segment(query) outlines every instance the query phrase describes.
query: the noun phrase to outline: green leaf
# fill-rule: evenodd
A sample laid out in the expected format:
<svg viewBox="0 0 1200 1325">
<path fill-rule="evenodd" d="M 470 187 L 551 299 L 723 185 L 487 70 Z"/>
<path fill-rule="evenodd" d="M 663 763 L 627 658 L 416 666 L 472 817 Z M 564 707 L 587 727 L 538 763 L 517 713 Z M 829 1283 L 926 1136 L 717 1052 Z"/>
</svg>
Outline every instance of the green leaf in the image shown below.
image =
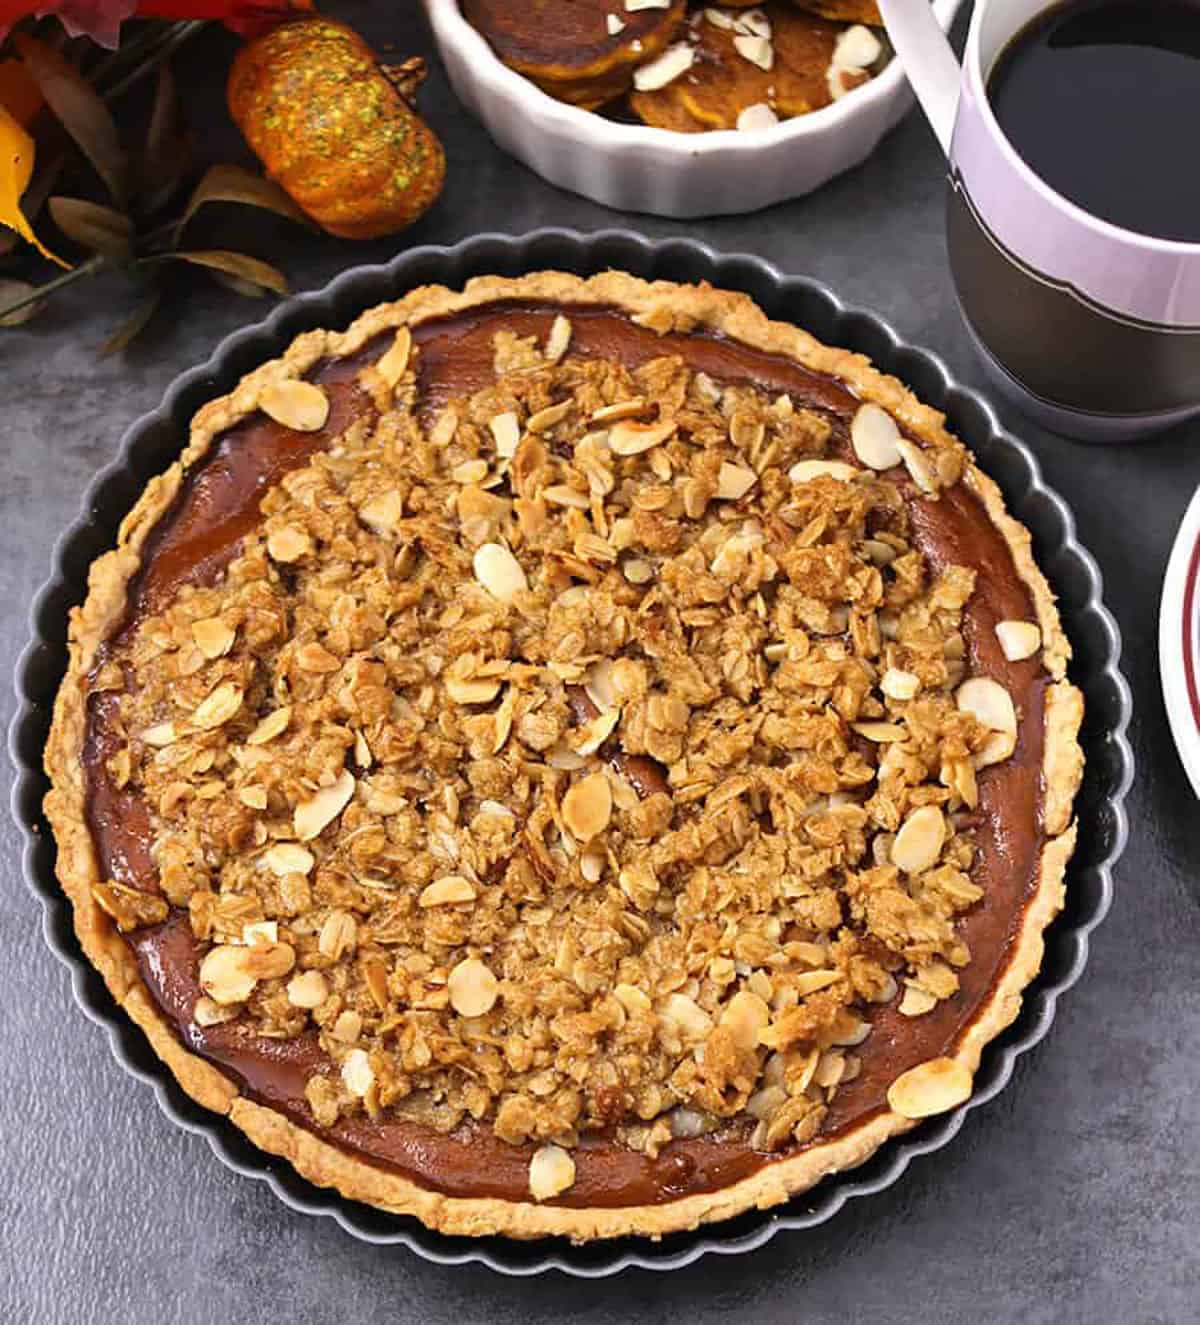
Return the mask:
<svg viewBox="0 0 1200 1325">
<path fill-rule="evenodd" d="M 129 218 L 115 210 L 83 199 L 55 196 L 48 199 L 48 209 L 55 223 L 65 236 L 90 251 L 104 254 L 118 263 L 127 261 L 132 257 L 133 225 Z"/>
<path fill-rule="evenodd" d="M 312 229 L 312 222 L 278 184 L 238 165 L 230 163 L 220 163 L 210 167 L 198 184 L 177 226 L 176 235 L 180 234 L 193 215 L 206 203 L 217 201 L 241 204 L 271 211 Z"/>
<path fill-rule="evenodd" d="M 225 274 L 262 289 L 285 295 L 288 291 L 288 286 L 285 276 L 276 268 L 256 258 L 225 250 L 179 250 L 148 261 L 177 260 Z"/>
<path fill-rule="evenodd" d="M 124 204 L 127 191 L 127 164 L 115 124 L 103 101 L 78 71 L 56 50 L 25 33 L 17 31 L 12 39 L 25 65 L 51 110 L 100 175 L 113 199 L 120 205 Z"/>
</svg>

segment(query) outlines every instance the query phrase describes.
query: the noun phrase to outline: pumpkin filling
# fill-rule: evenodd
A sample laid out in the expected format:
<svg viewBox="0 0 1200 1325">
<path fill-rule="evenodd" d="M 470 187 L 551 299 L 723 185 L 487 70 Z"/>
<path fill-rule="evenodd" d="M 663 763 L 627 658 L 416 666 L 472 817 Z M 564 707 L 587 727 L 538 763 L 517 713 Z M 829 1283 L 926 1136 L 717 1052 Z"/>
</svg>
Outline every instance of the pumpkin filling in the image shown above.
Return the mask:
<svg viewBox="0 0 1200 1325">
<path fill-rule="evenodd" d="M 892 1107 L 909 1118 L 959 1103 L 970 1089 L 945 1062 L 1003 971 L 1042 851 L 1043 678 L 1035 612 L 1003 538 L 961 479 L 964 452 L 918 444 L 885 411 L 797 364 L 709 334 L 656 331 L 608 308 L 505 303 L 403 329 L 272 391 L 208 453 L 152 536 L 121 627 L 97 659 L 88 711 L 89 821 L 105 878 L 94 894 L 136 951 L 145 983 L 187 1047 L 231 1072 L 247 1091 L 328 1140 L 439 1192 L 587 1206 L 651 1204 L 725 1185 Z"/>
</svg>

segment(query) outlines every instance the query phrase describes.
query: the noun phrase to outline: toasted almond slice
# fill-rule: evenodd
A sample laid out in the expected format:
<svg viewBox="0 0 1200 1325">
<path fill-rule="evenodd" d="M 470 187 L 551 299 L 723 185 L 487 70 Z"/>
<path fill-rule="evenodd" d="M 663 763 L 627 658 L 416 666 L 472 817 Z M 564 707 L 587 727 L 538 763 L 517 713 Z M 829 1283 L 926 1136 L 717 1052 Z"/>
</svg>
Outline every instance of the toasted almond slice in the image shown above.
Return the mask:
<svg viewBox="0 0 1200 1325">
<path fill-rule="evenodd" d="M 326 917 L 318 937 L 318 948 L 322 955 L 335 961 L 345 953 L 353 951 L 357 947 L 358 929 L 356 919 L 346 911 L 335 909 Z"/>
<path fill-rule="evenodd" d="M 895 444 L 914 483 L 923 494 L 929 496 L 937 495 L 938 481 L 933 468 L 925 454 L 916 444 L 904 437 L 899 437 Z"/>
<path fill-rule="evenodd" d="M 587 493 L 581 492 L 565 484 L 555 484 L 542 489 L 541 494 L 544 500 L 552 504 L 582 510 L 589 510 L 591 506 L 591 498 Z"/>
<path fill-rule="evenodd" d="M 321 971 L 311 970 L 294 975 L 286 987 L 286 995 L 289 1003 L 293 1006 L 309 1010 L 317 1008 L 327 1000 L 329 992 L 327 982 Z"/>
<path fill-rule="evenodd" d="M 177 739 L 177 731 L 173 722 L 164 722 L 146 729 L 141 733 L 140 738 L 144 743 L 156 748 L 162 748 L 172 745 Z"/>
<path fill-rule="evenodd" d="M 453 408 L 449 407 L 442 410 L 429 433 L 429 444 L 436 449 L 441 449 L 447 446 L 453 440 L 459 425 L 459 416 Z"/>
<path fill-rule="evenodd" d="M 488 463 L 481 459 L 472 459 L 461 463 L 453 467 L 450 472 L 451 479 L 456 483 L 464 485 L 472 485 L 480 483 L 488 474 Z"/>
<path fill-rule="evenodd" d="M 738 500 L 747 494 L 759 478 L 752 469 L 722 461 L 718 475 L 717 498 L 723 500 Z"/>
<path fill-rule="evenodd" d="M 478 704 L 491 702 L 499 692 L 501 685 L 500 679 L 491 677 L 465 679 L 454 677 L 446 677 L 446 692 L 456 704 Z"/>
<path fill-rule="evenodd" d="M 737 1047 L 746 1053 L 757 1047 L 759 1033 L 770 1021 L 770 1007 L 760 996 L 746 989 L 735 994 L 721 1014 L 720 1024 L 729 1030 Z"/>
<path fill-rule="evenodd" d="M 917 874 L 929 869 L 936 863 L 945 841 L 947 830 L 944 814 L 937 805 L 925 805 L 911 812 L 904 821 L 897 833 L 891 847 L 891 860 L 894 865 L 909 874 Z"/>
<path fill-rule="evenodd" d="M 774 49 L 769 37 L 746 33 L 739 33 L 733 37 L 733 44 L 738 53 L 745 59 L 765 71 L 771 71 L 774 61 Z"/>
<path fill-rule="evenodd" d="M 386 536 L 394 533 L 404 516 L 403 499 L 400 493 L 393 490 L 379 495 L 366 502 L 358 510 L 359 517 L 366 526 L 380 536 Z"/>
<path fill-rule="evenodd" d="M 606 16 L 606 29 L 609 35 L 617 35 L 624 30 L 626 23 L 616 13 L 608 13 Z"/>
<path fill-rule="evenodd" d="M 489 427 L 499 455 L 510 459 L 514 456 L 520 440 L 521 430 L 517 414 L 511 410 L 492 417 L 489 421 Z"/>
<path fill-rule="evenodd" d="M 290 722 L 291 714 L 291 707 L 286 705 L 275 710 L 263 718 L 247 738 L 247 744 L 254 746 L 268 743 L 285 730 Z"/>
<path fill-rule="evenodd" d="M 564 797 L 562 804 L 563 823 L 578 841 L 587 842 L 604 831 L 610 821 L 613 803 L 610 783 L 604 772 L 596 772 L 585 777 L 571 786 Z"/>
<path fill-rule="evenodd" d="M 987 740 L 982 748 L 974 757 L 975 769 L 982 769 L 1003 762 L 1012 756 L 1016 748 L 1016 735 L 997 731 Z"/>
<path fill-rule="evenodd" d="M 242 706 L 243 692 L 241 688 L 230 682 L 222 682 L 198 705 L 191 718 L 192 725 L 201 730 L 212 730 L 222 725 L 235 716 Z"/>
<path fill-rule="evenodd" d="M 199 981 L 202 988 L 216 1003 L 224 1006 L 244 1002 L 253 991 L 257 983 L 257 977 L 252 974 L 246 959 L 247 949 L 232 945 L 218 945 L 209 951 L 200 964 Z"/>
<path fill-rule="evenodd" d="M 424 888 L 419 897 L 419 905 L 423 908 L 431 908 L 436 906 L 458 904 L 473 901 L 476 897 L 476 890 L 470 881 L 462 875 L 447 875 L 431 883 Z"/>
<path fill-rule="evenodd" d="M 632 558 L 623 563 L 622 570 L 625 577 L 630 583 L 637 585 L 648 583 L 653 577 L 653 568 L 650 562 L 641 558 Z"/>
<path fill-rule="evenodd" d="M 1017 731 L 1017 722 L 1015 710 L 1011 697 L 1005 687 L 992 678 L 980 676 L 969 678 L 960 685 L 955 696 L 958 709 L 969 713 L 984 726 L 995 732 L 1014 737 Z"/>
<path fill-rule="evenodd" d="M 624 7 L 627 12 L 635 12 L 643 10 L 664 9 L 670 8 L 672 0 L 625 0 Z"/>
<path fill-rule="evenodd" d="M 477 958 L 468 958 L 458 963 L 449 973 L 447 984 L 450 1004 L 459 1015 L 466 1017 L 476 1017 L 486 1014 L 496 1003 L 499 992 L 498 981 L 489 968 Z"/>
<path fill-rule="evenodd" d="M 620 720 L 620 709 L 604 710 L 580 729 L 584 734 L 584 740 L 575 748 L 578 755 L 594 754 L 609 737 Z"/>
<path fill-rule="evenodd" d="M 766 103 L 756 103 L 744 108 L 737 117 L 736 126 L 737 130 L 744 132 L 751 132 L 764 130 L 777 126 L 779 122 L 778 117 L 773 109 Z"/>
<path fill-rule="evenodd" d="M 242 934 L 242 944 L 249 945 L 263 943 L 278 944 L 278 922 L 265 920 L 244 924 Z"/>
<path fill-rule="evenodd" d="M 315 857 L 310 851 L 297 843 L 285 842 L 277 842 L 264 853 L 261 859 L 266 868 L 279 877 L 294 873 L 305 875 L 309 874 L 315 865 Z"/>
<path fill-rule="evenodd" d="M 295 962 L 295 951 L 290 944 L 284 942 L 262 941 L 246 946 L 243 950 L 247 967 L 251 975 L 260 980 L 281 977 L 293 969 Z"/>
<path fill-rule="evenodd" d="M 576 1165 L 570 1154 L 558 1145 L 549 1144 L 541 1147 L 535 1152 L 530 1162 L 529 1175 L 529 1188 L 531 1196 L 538 1201 L 549 1200 L 567 1190 L 575 1183 Z M 646 4 L 646 0 L 641 0 L 641 7 L 653 7 Z"/>
<path fill-rule="evenodd" d="M 686 42 L 678 42 L 667 47 L 660 56 L 637 68 L 634 73 L 634 87 L 640 91 L 651 91 L 663 88 L 691 68 L 695 60 L 695 48 Z"/>
<path fill-rule="evenodd" d="M 925 1014 L 935 1007 L 938 1001 L 937 997 L 928 991 L 916 985 L 908 983 L 898 1008 L 900 1014 L 907 1017 L 917 1017 Z"/>
<path fill-rule="evenodd" d="M 598 408 L 590 417 L 590 423 L 594 424 L 607 425 L 636 416 L 646 410 L 647 404 L 646 400 L 639 396 Z"/>
<path fill-rule="evenodd" d="M 397 329 L 393 343 L 387 352 L 381 357 L 376 366 L 377 370 L 391 388 L 395 388 L 407 370 L 412 348 L 412 338 L 410 329 L 405 325 Z"/>
<path fill-rule="evenodd" d="M 712 1028 L 711 1018 L 692 998 L 679 992 L 675 992 L 668 995 L 659 1006 L 659 1016 L 677 1026 L 687 1039 L 694 1041 L 703 1040 Z"/>
<path fill-rule="evenodd" d="M 859 471 L 850 465 L 840 461 L 806 460 L 795 463 L 788 472 L 788 478 L 794 483 L 808 482 L 819 477 L 826 476 L 842 481 L 852 481 Z"/>
<path fill-rule="evenodd" d="M 557 363 L 561 360 L 570 344 L 572 332 L 572 326 L 569 319 L 559 313 L 554 319 L 544 347 L 544 356 L 549 362 Z"/>
<path fill-rule="evenodd" d="M 279 563 L 288 564 L 298 561 L 312 550 L 312 540 L 306 532 L 289 525 L 270 531 L 267 540 L 267 550 L 272 559 Z"/>
<path fill-rule="evenodd" d="M 570 397 L 560 402 L 547 406 L 531 415 L 527 421 L 527 430 L 532 433 L 540 434 L 553 427 L 566 418 L 572 408 L 573 402 Z"/>
<path fill-rule="evenodd" d="M 192 633 L 194 641 L 202 653 L 210 660 L 218 658 L 228 653 L 233 644 L 236 634 L 234 628 L 218 617 L 199 619 L 192 624 Z"/>
<path fill-rule="evenodd" d="M 851 423 L 850 431 L 853 448 L 859 460 L 873 470 L 882 471 L 890 469 L 901 463 L 902 457 L 898 445 L 901 435 L 897 424 L 889 413 L 874 403 L 864 403 L 857 411 Z"/>
<path fill-rule="evenodd" d="M 599 711 L 610 710 L 619 706 L 613 678 L 614 673 L 612 660 L 601 659 L 589 667 L 584 679 L 584 687 L 588 697 Z"/>
<path fill-rule="evenodd" d="M 966 1101 L 972 1092 L 972 1075 L 965 1066 L 955 1059 L 941 1057 L 926 1061 L 901 1074 L 890 1086 L 887 1093 L 888 1102 L 893 1111 L 905 1118 L 916 1120 L 947 1111 Z"/>
<path fill-rule="evenodd" d="M 207 996 L 201 996 L 196 1002 L 193 1009 L 192 1018 L 195 1024 L 203 1028 L 209 1028 L 226 1022 L 237 1016 L 240 1009 L 237 1005 L 229 1006 L 222 1006 L 213 999 Z"/>
<path fill-rule="evenodd" d="M 673 419 L 642 423 L 632 419 L 623 419 L 612 426 L 609 432 L 609 446 L 614 453 L 621 456 L 633 456 L 647 451 L 667 440 L 677 431 L 677 422 Z"/>
<path fill-rule="evenodd" d="M 363 1049 L 357 1048 L 350 1051 L 342 1065 L 341 1073 L 342 1079 L 347 1089 L 358 1098 L 365 1097 L 374 1083 L 375 1077 L 368 1055 Z"/>
<path fill-rule="evenodd" d="M 283 379 L 266 385 L 260 396 L 259 407 L 270 417 L 285 427 L 295 431 L 314 432 L 324 427 L 329 415 L 330 403 L 326 393 L 317 385 L 298 379 Z"/>
<path fill-rule="evenodd" d="M 802 997 L 822 990 L 837 982 L 842 976 L 839 970 L 831 968 L 825 968 L 799 974 L 791 982 L 797 993 Z"/>
<path fill-rule="evenodd" d="M 889 666 L 880 680 L 880 689 L 887 697 L 901 701 L 912 700 L 920 689 L 920 679 L 915 673 Z"/>
<path fill-rule="evenodd" d="M 354 794 L 356 784 L 353 775 L 344 768 L 333 784 L 320 790 L 311 798 L 296 806 L 293 817 L 295 830 L 300 841 L 308 841 L 314 839 L 335 819 L 339 816 Z"/>
<path fill-rule="evenodd" d="M 735 16 L 724 10 L 710 7 L 703 10 L 704 16 L 708 23 L 722 30 L 731 31 L 735 29 Z"/>
<path fill-rule="evenodd" d="M 1041 647 L 1041 632 L 1039 627 L 1031 622 L 1019 620 L 1007 620 L 996 623 L 995 632 L 1005 657 L 1009 661 L 1014 662 L 1024 660 L 1033 656 Z"/>
<path fill-rule="evenodd" d="M 652 1006 L 652 1002 L 646 993 L 637 987 L 627 983 L 619 983 L 613 987 L 613 994 L 629 1014 L 650 1012 Z"/>
<path fill-rule="evenodd" d="M 877 61 L 882 53 L 882 45 L 874 33 L 863 24 L 855 24 L 842 31 L 836 42 L 832 58 L 833 64 L 848 69 L 866 69 Z"/>
<path fill-rule="evenodd" d="M 603 875 L 607 860 L 605 855 L 602 851 L 590 850 L 580 854 L 580 870 L 583 877 L 587 882 L 592 883 L 598 882 Z"/>
<path fill-rule="evenodd" d="M 265 787 L 258 785 L 248 785 L 238 789 L 237 794 L 240 802 L 249 808 L 261 811 L 266 809 L 268 804 L 268 795 Z"/>
<path fill-rule="evenodd" d="M 475 550 L 473 565 L 476 579 L 498 602 L 511 603 L 517 595 L 529 589 L 525 573 L 520 564 L 508 548 L 499 543 L 485 543 Z"/>
</svg>

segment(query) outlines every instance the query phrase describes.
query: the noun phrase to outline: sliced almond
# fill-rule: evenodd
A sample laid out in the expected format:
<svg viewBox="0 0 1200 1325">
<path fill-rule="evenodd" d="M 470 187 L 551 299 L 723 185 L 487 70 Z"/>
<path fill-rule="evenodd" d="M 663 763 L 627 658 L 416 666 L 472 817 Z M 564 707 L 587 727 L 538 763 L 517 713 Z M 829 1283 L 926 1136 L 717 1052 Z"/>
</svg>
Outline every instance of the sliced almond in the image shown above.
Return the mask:
<svg viewBox="0 0 1200 1325">
<path fill-rule="evenodd" d="M 496 1003 L 499 991 L 498 981 L 489 968 L 477 958 L 468 958 L 458 963 L 449 973 L 447 988 L 451 1006 L 460 1016 L 475 1017 L 486 1014 Z"/>
<path fill-rule="evenodd" d="M 958 709 L 969 713 L 984 726 L 995 732 L 1015 737 L 1017 730 L 1016 712 L 1011 697 L 1005 687 L 991 677 L 971 677 L 959 686 L 955 698 Z"/>
<path fill-rule="evenodd" d="M 631 456 L 643 453 L 669 439 L 677 431 L 677 423 L 673 419 L 644 424 L 633 419 L 623 419 L 612 426 L 609 432 L 609 446 L 614 453 L 621 456 Z"/>
<path fill-rule="evenodd" d="M 541 1147 L 535 1152 L 530 1162 L 529 1175 L 529 1188 L 531 1196 L 538 1201 L 551 1199 L 565 1191 L 573 1185 L 576 1175 L 576 1165 L 569 1153 L 557 1145 L 549 1144 Z"/>
<path fill-rule="evenodd" d="M 264 413 L 285 427 L 295 431 L 314 432 L 323 428 L 329 416 L 330 402 L 324 391 L 318 386 L 299 379 L 283 379 L 267 385 L 261 393 L 259 404 Z"/>
<path fill-rule="evenodd" d="M 236 715 L 242 706 L 243 692 L 241 688 L 230 682 L 222 682 L 198 706 L 192 715 L 191 724 L 199 730 L 212 730 L 224 724 Z"/>
<path fill-rule="evenodd" d="M 579 842 L 586 842 L 603 832 L 610 822 L 612 810 L 612 795 L 609 780 L 603 772 L 596 772 L 585 777 L 571 786 L 564 797 L 562 804 L 563 823 Z"/>
<path fill-rule="evenodd" d="M 859 472 L 851 465 L 838 461 L 814 460 L 797 461 L 788 471 L 788 479 L 794 483 L 802 483 L 824 476 L 843 481 L 852 481 Z"/>
<path fill-rule="evenodd" d="M 515 453 L 520 440 L 521 430 L 516 412 L 508 411 L 492 417 L 489 422 L 489 428 L 492 434 L 498 454 L 502 457 L 511 459 Z"/>
<path fill-rule="evenodd" d="M 156 748 L 164 748 L 169 746 L 177 740 L 177 730 L 173 722 L 164 722 L 145 729 L 140 735 L 140 739 L 146 744 Z"/>
<path fill-rule="evenodd" d="M 459 424 L 459 418 L 457 413 L 453 408 L 447 407 L 441 411 L 429 433 L 429 443 L 434 448 L 440 450 L 448 446 L 456 434 Z"/>
<path fill-rule="evenodd" d="M 591 850 L 583 852 L 580 858 L 580 871 L 584 879 L 590 883 L 596 883 L 603 875 L 607 860 L 603 851 Z"/>
<path fill-rule="evenodd" d="M 499 679 L 490 677 L 465 679 L 447 676 L 446 681 L 447 694 L 456 704 L 479 704 L 491 702 L 499 692 L 502 683 Z"/>
<path fill-rule="evenodd" d="M 565 484 L 555 484 L 542 489 L 541 494 L 544 500 L 554 505 L 588 511 L 591 506 L 591 499 L 588 494 L 577 490 Z"/>
<path fill-rule="evenodd" d="M 685 1038 L 694 1041 L 704 1040 L 712 1028 L 711 1018 L 693 999 L 684 994 L 676 992 L 668 995 L 659 1006 L 660 1016 L 673 1024 L 681 1031 Z"/>
<path fill-rule="evenodd" d="M 905 1118 L 916 1120 L 938 1114 L 957 1107 L 969 1098 L 972 1090 L 972 1074 L 956 1059 L 942 1057 L 926 1061 L 901 1074 L 890 1086 L 887 1093 L 888 1102 L 893 1111 Z"/>
<path fill-rule="evenodd" d="M 282 942 L 262 941 L 245 946 L 242 950 L 245 955 L 244 959 L 249 973 L 258 980 L 282 977 L 293 969 L 295 962 L 295 951 L 290 944 Z"/>
<path fill-rule="evenodd" d="M 570 344 L 572 332 L 572 326 L 569 320 L 559 313 L 554 319 L 544 347 L 544 356 L 549 362 L 556 363 L 561 360 Z"/>
<path fill-rule="evenodd" d="M 947 826 L 943 812 L 938 806 L 928 805 L 911 811 L 897 832 L 891 848 L 891 861 L 895 866 L 909 874 L 917 874 L 932 868 L 939 857 L 946 838 Z"/>
<path fill-rule="evenodd" d="M 246 960 L 247 948 L 230 945 L 218 945 L 209 951 L 200 964 L 199 981 L 202 988 L 215 1002 L 224 1006 L 244 1002 L 253 991 L 257 983 L 257 977 L 252 974 Z"/>
<path fill-rule="evenodd" d="M 261 943 L 269 943 L 273 944 L 278 942 L 278 923 L 274 921 L 259 921 L 243 925 L 242 943 L 246 945 Z"/>
<path fill-rule="evenodd" d="M 261 811 L 266 809 L 268 804 L 268 796 L 266 788 L 259 785 L 250 785 L 239 788 L 237 792 L 238 799 L 249 808 Z"/>
<path fill-rule="evenodd" d="M 613 733 L 620 719 L 620 709 L 604 710 L 581 728 L 583 739 L 576 747 L 576 753 L 581 756 L 595 753 Z"/>
<path fill-rule="evenodd" d="M 328 984 L 321 971 L 311 970 L 296 975 L 290 980 L 286 988 L 286 995 L 289 1003 L 294 1006 L 310 1010 L 318 1007 L 328 999 Z"/>
<path fill-rule="evenodd" d="M 738 500 L 747 494 L 757 481 L 758 475 L 751 469 L 722 461 L 718 475 L 717 498 L 723 500 Z"/>
<path fill-rule="evenodd" d="M 841 971 L 831 968 L 826 968 L 802 973 L 794 977 L 791 982 L 792 986 L 801 998 L 828 988 L 842 978 Z"/>
<path fill-rule="evenodd" d="M 394 533 L 404 516 L 403 499 L 398 491 L 389 491 L 367 501 L 358 511 L 359 517 L 366 526 L 383 537 Z"/>
<path fill-rule="evenodd" d="M 616 13 L 608 13 L 606 16 L 606 29 L 609 35 L 617 35 L 624 30 L 626 23 Z"/>
<path fill-rule="evenodd" d="M 589 421 L 593 424 L 607 425 L 639 415 L 647 409 L 647 400 L 639 396 L 601 407 L 592 413 Z"/>
<path fill-rule="evenodd" d="M 419 897 L 419 905 L 424 908 L 431 908 L 436 906 L 466 903 L 476 899 L 476 891 L 472 883 L 462 875 L 448 875 L 434 881 L 425 887 Z"/>
<path fill-rule="evenodd" d="M 528 589 L 528 582 L 524 571 L 515 557 L 507 547 L 497 543 L 485 543 L 475 550 L 473 562 L 475 577 L 485 590 L 500 602 L 510 603 L 521 593 Z"/>
<path fill-rule="evenodd" d="M 291 718 L 291 706 L 282 706 L 263 718 L 247 738 L 247 744 L 255 746 L 267 743 L 286 730 Z"/>
<path fill-rule="evenodd" d="M 928 991 L 918 986 L 908 983 L 898 1008 L 900 1014 L 907 1017 L 917 1017 L 925 1014 L 934 1008 L 938 1001 L 937 997 Z"/>
<path fill-rule="evenodd" d="M 623 563 L 622 571 L 626 579 L 631 583 L 637 585 L 648 583 L 653 577 L 653 568 L 650 562 L 641 558 L 631 558 Z"/>
<path fill-rule="evenodd" d="M 350 1051 L 342 1065 L 341 1074 L 343 1082 L 350 1093 L 359 1098 L 365 1097 L 374 1083 L 375 1076 L 366 1051 L 357 1048 Z"/>
<path fill-rule="evenodd" d="M 917 488 L 925 495 L 930 496 L 936 495 L 938 488 L 938 481 L 932 465 L 922 450 L 915 443 L 901 436 L 895 444 L 906 467 Z"/>
<path fill-rule="evenodd" d="M 865 69 L 874 64 L 882 55 L 882 46 L 877 36 L 867 27 L 861 24 L 855 24 L 842 31 L 836 42 L 832 58 L 834 65 L 850 69 Z"/>
<path fill-rule="evenodd" d="M 207 1028 L 225 1023 L 237 1016 L 240 1009 L 236 1006 L 223 1006 L 208 996 L 201 996 L 196 1002 L 193 1009 L 192 1018 L 195 1024 L 203 1028 Z"/>
<path fill-rule="evenodd" d="M 488 471 L 488 463 L 481 459 L 472 459 L 461 463 L 453 467 L 450 472 L 451 479 L 456 483 L 463 485 L 476 485 L 486 478 Z"/>
<path fill-rule="evenodd" d="M 919 692 L 921 682 L 917 675 L 902 669 L 890 667 L 884 673 L 880 681 L 880 689 L 887 697 L 901 701 L 911 700 Z"/>
<path fill-rule="evenodd" d="M 351 952 L 357 947 L 357 922 L 349 913 L 339 909 L 330 912 L 323 924 L 318 937 L 318 948 L 322 955 L 335 961 L 347 952 Z"/>
<path fill-rule="evenodd" d="M 267 540 L 267 550 L 272 559 L 279 563 L 290 564 L 299 560 L 312 550 L 312 541 L 307 533 L 292 526 L 284 526 L 269 533 Z"/>
<path fill-rule="evenodd" d="M 757 1047 L 759 1033 L 770 1021 L 770 1007 L 759 995 L 743 989 L 735 994 L 721 1014 L 720 1024 L 729 1030 L 737 1047 L 747 1052 Z"/>
<path fill-rule="evenodd" d="M 663 88 L 691 68 L 695 60 L 695 48 L 686 42 L 678 42 L 666 48 L 661 55 L 636 69 L 634 73 L 634 87 L 640 91 L 651 91 Z"/>
<path fill-rule="evenodd" d="M 650 1011 L 653 1003 L 644 991 L 628 983 L 619 983 L 613 987 L 613 994 L 629 1014 L 645 1013 Z"/>
<path fill-rule="evenodd" d="M 337 818 L 353 796 L 356 784 L 353 775 L 344 769 L 333 784 L 318 791 L 314 796 L 298 805 L 295 809 L 293 817 L 295 830 L 300 841 L 308 841 L 317 837 L 333 820 Z"/>
<path fill-rule="evenodd" d="M 386 353 L 379 359 L 376 366 L 377 370 L 391 388 L 395 388 L 407 370 L 412 348 L 412 338 L 410 329 L 405 326 L 397 329 L 393 343 Z"/>
<path fill-rule="evenodd" d="M 774 61 L 774 48 L 769 38 L 758 34 L 739 33 L 733 37 L 733 44 L 738 53 L 745 59 L 765 71 L 771 71 Z"/>
<path fill-rule="evenodd" d="M 297 843 L 288 843 L 280 842 L 275 844 L 263 854 L 262 863 L 274 874 L 279 877 L 294 873 L 305 875 L 309 874 L 315 865 L 315 858 L 311 852 Z"/>
<path fill-rule="evenodd" d="M 702 11 L 707 22 L 721 30 L 732 31 L 735 25 L 735 16 L 722 9 L 709 7 Z"/>
<path fill-rule="evenodd" d="M 570 412 L 574 401 L 570 397 L 560 402 L 547 406 L 531 415 L 527 421 L 527 430 L 532 433 L 540 434 L 548 430 L 564 420 Z"/>
<path fill-rule="evenodd" d="M 901 463 L 902 457 L 898 446 L 901 436 L 899 428 L 892 416 L 878 405 L 871 403 L 865 403 L 859 407 L 851 423 L 850 432 L 853 448 L 859 460 L 873 470 L 882 471 L 890 469 Z"/>
<path fill-rule="evenodd" d="M 736 128 L 742 132 L 751 132 L 765 130 L 777 126 L 779 122 L 778 117 L 773 109 L 766 103 L 756 103 L 744 108 L 737 117 Z"/>
<path fill-rule="evenodd" d="M 218 617 L 196 620 L 192 625 L 192 633 L 194 641 L 202 653 L 210 660 L 218 658 L 228 653 L 232 646 L 236 635 L 234 628 Z"/>
<path fill-rule="evenodd" d="M 1042 642 L 1040 629 L 1035 623 L 1019 620 L 1005 620 L 996 624 L 995 632 L 1005 658 L 1012 662 L 1021 661 L 1032 657 L 1041 647 Z"/>
<path fill-rule="evenodd" d="M 669 9 L 673 0 L 625 0 L 624 7 L 627 12 L 636 12 L 644 10 Z"/>
</svg>

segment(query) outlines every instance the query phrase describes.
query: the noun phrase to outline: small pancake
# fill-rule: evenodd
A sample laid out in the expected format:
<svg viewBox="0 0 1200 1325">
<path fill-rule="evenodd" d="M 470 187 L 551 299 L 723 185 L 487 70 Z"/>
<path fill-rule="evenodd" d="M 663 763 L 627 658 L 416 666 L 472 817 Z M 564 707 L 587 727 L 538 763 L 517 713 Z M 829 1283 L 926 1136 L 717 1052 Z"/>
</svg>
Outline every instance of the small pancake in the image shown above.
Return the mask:
<svg viewBox="0 0 1200 1325">
<path fill-rule="evenodd" d="M 692 131 L 736 129 L 741 112 L 756 104 L 767 104 L 781 120 L 802 115 L 829 104 L 832 99 L 828 75 L 836 42 L 843 29 L 837 24 L 779 3 L 763 7 L 771 25 L 772 65 L 767 71 L 736 49 L 737 32 L 697 15 L 689 26 L 689 40 L 695 44 L 695 60 L 691 68 L 660 89 L 634 92 L 629 100 L 633 110 L 648 125 L 679 131 L 686 122 Z"/>
<path fill-rule="evenodd" d="M 668 6 L 627 11 L 622 0 L 462 0 L 463 15 L 477 28 L 503 62 L 532 81 L 552 97 L 592 110 L 625 93 L 631 86 L 635 67 L 656 57 L 670 42 L 686 18 L 686 0 L 671 0 Z M 615 33 L 610 31 L 610 17 L 624 25 Z"/>
</svg>

